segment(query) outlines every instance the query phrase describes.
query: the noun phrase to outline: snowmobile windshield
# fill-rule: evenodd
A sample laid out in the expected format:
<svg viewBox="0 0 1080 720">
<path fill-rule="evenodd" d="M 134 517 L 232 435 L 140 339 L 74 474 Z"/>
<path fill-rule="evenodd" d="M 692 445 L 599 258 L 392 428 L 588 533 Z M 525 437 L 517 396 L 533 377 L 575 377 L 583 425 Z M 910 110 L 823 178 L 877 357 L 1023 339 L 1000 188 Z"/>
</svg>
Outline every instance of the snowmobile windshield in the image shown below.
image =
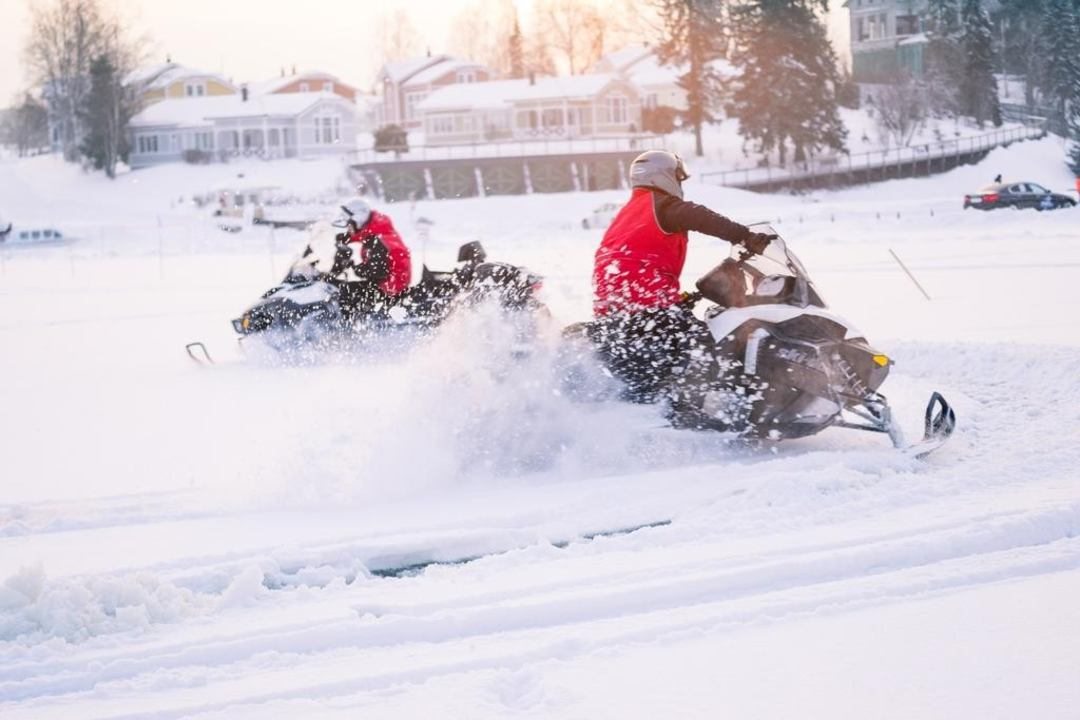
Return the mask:
<svg viewBox="0 0 1080 720">
<path fill-rule="evenodd" d="M 336 236 L 338 232 L 329 222 L 319 222 L 312 226 L 308 239 L 300 254 L 291 264 L 286 277 L 286 282 L 296 282 L 316 279 L 321 275 L 330 271 L 334 261 L 336 245 Z"/>
<path fill-rule="evenodd" d="M 754 226 L 754 231 L 778 236 L 759 254 L 747 256 L 742 246 L 733 246 L 731 257 L 743 272 L 745 281 L 745 304 L 787 304 L 801 307 L 814 306 L 825 308 L 826 306 L 803 265 L 772 226 Z"/>
</svg>

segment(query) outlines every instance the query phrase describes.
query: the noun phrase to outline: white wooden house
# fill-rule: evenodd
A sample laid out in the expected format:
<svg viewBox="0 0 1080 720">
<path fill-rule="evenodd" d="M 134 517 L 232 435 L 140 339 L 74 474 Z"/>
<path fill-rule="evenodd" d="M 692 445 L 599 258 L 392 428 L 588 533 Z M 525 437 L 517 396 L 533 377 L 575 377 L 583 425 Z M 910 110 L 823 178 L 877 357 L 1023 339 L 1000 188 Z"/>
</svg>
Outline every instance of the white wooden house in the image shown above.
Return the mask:
<svg viewBox="0 0 1080 720">
<path fill-rule="evenodd" d="M 593 74 L 564 77 L 547 77 L 480 82 L 467 85 L 452 85 L 436 90 L 416 106 L 421 117 L 427 145 L 468 144 L 504 140 L 569 139 L 623 135 L 641 131 L 641 103 L 638 88 L 618 74 Z"/>
<path fill-rule="evenodd" d="M 245 88 L 237 95 L 162 100 L 147 107 L 130 121 L 132 148 L 130 160 L 131 167 L 143 167 L 168 162 L 222 160 L 237 156 L 249 156 L 267 159 L 296 157 L 307 158 L 352 152 L 356 149 L 356 105 L 337 94 L 326 92 L 296 92 L 252 96 Z"/>
<path fill-rule="evenodd" d="M 489 81 L 494 76 L 490 69 L 477 62 L 455 58 L 447 55 L 427 56 L 389 63 L 383 66 L 376 82 L 381 92 L 382 102 L 376 121 L 380 125 L 396 124 L 407 129 L 418 129 L 423 125 L 416 107 L 432 93 L 443 87 Z"/>
</svg>

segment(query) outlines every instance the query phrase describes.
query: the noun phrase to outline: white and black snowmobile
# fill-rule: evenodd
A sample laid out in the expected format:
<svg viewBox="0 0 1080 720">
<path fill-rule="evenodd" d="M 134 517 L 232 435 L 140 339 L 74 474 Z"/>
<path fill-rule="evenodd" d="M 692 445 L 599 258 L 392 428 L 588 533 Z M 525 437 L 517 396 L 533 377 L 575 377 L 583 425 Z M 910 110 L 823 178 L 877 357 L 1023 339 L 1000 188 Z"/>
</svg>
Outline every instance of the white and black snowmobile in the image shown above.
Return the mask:
<svg viewBox="0 0 1080 720">
<path fill-rule="evenodd" d="M 733 247 L 732 256 L 697 282 L 697 292 L 686 296 L 685 304 L 690 308 L 703 300 L 712 302 L 703 315 L 708 332 L 663 383 L 662 394 L 669 404 L 669 419 L 675 427 L 731 432 L 745 437 L 777 440 L 810 436 L 832 426 L 887 434 L 896 447 L 921 457 L 941 446 L 955 430 L 955 413 L 939 392 L 933 392 L 925 412 L 925 433 L 921 441 L 908 446 L 885 398 L 879 391 L 894 361 L 871 346 L 863 335 L 844 319 L 830 312 L 799 260 L 778 236 L 760 255 L 749 255 L 739 246 Z M 588 324 L 569 327 L 567 337 L 588 338 Z M 767 228 L 758 231 L 774 234 L 775 230 Z"/>
<path fill-rule="evenodd" d="M 488 260 L 480 242 L 470 242 L 459 248 L 457 268 L 447 272 L 431 271 L 425 265 L 420 282 L 390 301 L 354 303 L 348 298 L 350 281 L 332 272 L 337 247 L 334 238 L 337 231 L 327 223 L 314 228 L 304 252 L 290 267 L 282 282 L 269 290 L 231 324 L 242 341 L 255 338 L 287 360 L 304 359 L 322 351 L 352 351 L 368 340 L 390 343 L 392 338 L 409 342 L 441 324 L 456 309 L 488 301 L 496 302 L 500 308 L 525 316 L 536 315 L 543 307 L 537 295 L 543 279 L 523 267 Z M 186 350 L 198 362 L 212 362 L 202 343 L 191 343 Z M 520 323 L 525 333 L 530 323 Z"/>
</svg>

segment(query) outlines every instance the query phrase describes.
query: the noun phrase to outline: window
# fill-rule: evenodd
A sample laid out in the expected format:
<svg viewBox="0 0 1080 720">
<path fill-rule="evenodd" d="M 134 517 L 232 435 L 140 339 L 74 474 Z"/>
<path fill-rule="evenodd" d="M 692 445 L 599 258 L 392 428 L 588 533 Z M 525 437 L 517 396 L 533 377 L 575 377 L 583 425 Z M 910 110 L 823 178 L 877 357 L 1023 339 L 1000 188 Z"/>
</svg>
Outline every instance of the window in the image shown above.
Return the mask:
<svg viewBox="0 0 1080 720">
<path fill-rule="evenodd" d="M 137 142 L 139 154 L 150 154 L 158 152 L 158 137 L 155 135 L 140 135 Z"/>
<path fill-rule="evenodd" d="M 628 119 L 627 99 L 622 96 L 612 96 L 607 99 L 608 121 L 613 124 L 627 123 Z"/>
<path fill-rule="evenodd" d="M 187 83 L 185 86 L 185 95 L 188 97 L 201 97 L 206 95 L 206 87 L 204 83 Z"/>
<path fill-rule="evenodd" d="M 658 93 L 650 93 L 645 96 L 644 103 L 644 107 L 651 108 L 656 108 L 659 104 L 658 97 Z"/>
<path fill-rule="evenodd" d="M 437 134 L 448 134 L 454 132 L 454 122 L 452 117 L 446 116 L 438 116 L 431 119 L 431 132 Z"/>
<path fill-rule="evenodd" d="M 537 129 L 539 126 L 537 113 L 532 110 L 526 110 L 517 112 L 516 127 L 524 129 Z"/>
<path fill-rule="evenodd" d="M 268 142 L 269 146 L 274 147 L 278 147 L 280 144 L 280 132 L 277 128 L 273 128 L 269 130 L 268 137 Z"/>
<path fill-rule="evenodd" d="M 562 109 L 558 108 L 549 108 L 542 111 L 541 121 L 544 128 L 561 127 L 564 125 L 564 117 Z"/>
<path fill-rule="evenodd" d="M 468 71 L 458 72 L 457 79 L 458 83 L 473 83 L 477 80 L 475 71 Z"/>
<path fill-rule="evenodd" d="M 913 35 L 919 32 L 919 21 L 917 15 L 898 15 L 896 18 L 896 35 L 903 36 Z"/>
<path fill-rule="evenodd" d="M 413 120 L 416 116 L 416 105 L 426 97 L 427 93 L 419 92 L 414 92 L 405 94 L 405 120 Z"/>
<path fill-rule="evenodd" d="M 334 93 L 334 82 L 323 82 L 323 92 Z"/>
<path fill-rule="evenodd" d="M 306 82 L 301 82 L 299 85 L 299 91 L 302 92 L 309 92 L 310 88 L 309 84 Z"/>
<path fill-rule="evenodd" d="M 199 150 L 208 151 L 213 149 L 213 136 L 211 132 L 198 132 L 196 135 L 196 145 Z"/>
<path fill-rule="evenodd" d="M 340 141 L 340 117 L 323 117 L 315 119 L 315 142 L 318 144 L 324 144 L 328 145 Z"/>
</svg>

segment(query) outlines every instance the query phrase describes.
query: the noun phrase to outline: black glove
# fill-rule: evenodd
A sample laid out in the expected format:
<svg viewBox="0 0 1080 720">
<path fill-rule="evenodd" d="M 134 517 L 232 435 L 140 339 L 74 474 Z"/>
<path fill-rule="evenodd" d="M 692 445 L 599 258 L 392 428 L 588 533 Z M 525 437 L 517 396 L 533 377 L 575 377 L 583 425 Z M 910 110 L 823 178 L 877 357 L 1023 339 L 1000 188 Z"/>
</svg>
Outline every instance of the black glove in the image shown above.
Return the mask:
<svg viewBox="0 0 1080 720">
<path fill-rule="evenodd" d="M 762 253 L 770 243 L 778 237 L 776 234 L 768 233 L 757 233 L 751 232 L 742 244 L 752 256 Z"/>
</svg>

